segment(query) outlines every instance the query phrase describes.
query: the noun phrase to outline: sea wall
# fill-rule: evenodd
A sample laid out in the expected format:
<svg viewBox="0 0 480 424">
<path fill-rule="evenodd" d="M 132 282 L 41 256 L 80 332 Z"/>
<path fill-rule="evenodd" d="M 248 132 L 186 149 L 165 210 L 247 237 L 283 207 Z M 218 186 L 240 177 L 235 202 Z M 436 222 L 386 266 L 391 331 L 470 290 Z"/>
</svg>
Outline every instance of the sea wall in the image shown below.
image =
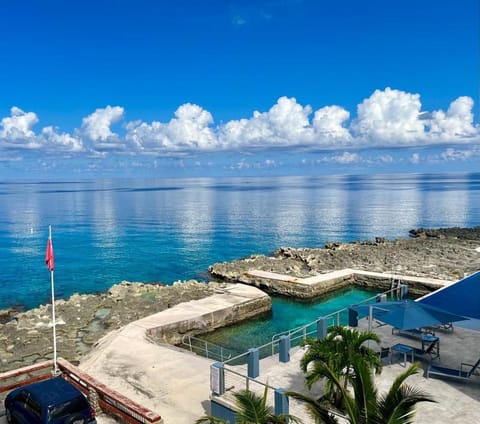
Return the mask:
<svg viewBox="0 0 480 424">
<path fill-rule="evenodd" d="M 177 345 L 181 343 L 185 336 L 194 336 L 212 331 L 218 328 L 234 324 L 250 318 L 256 317 L 271 311 L 272 305 L 271 298 L 264 292 L 254 287 L 240 284 L 236 285 L 228 285 L 216 291 L 214 295 L 200 300 L 184 303 L 169 310 L 156 314 L 141 321 L 135 325 L 145 325 L 147 336 L 157 342 Z"/>
<path fill-rule="evenodd" d="M 342 270 L 334 271 L 307 278 L 301 278 L 259 270 L 248 270 L 243 277 L 244 283 L 258 286 L 272 294 L 301 298 L 315 298 L 348 286 L 358 286 L 371 289 L 380 292 L 384 292 L 394 289 L 400 291 L 401 285 L 407 285 L 412 296 L 420 296 L 426 294 L 453 282 L 438 280 L 430 278 L 371 272 L 346 268 Z"/>
</svg>

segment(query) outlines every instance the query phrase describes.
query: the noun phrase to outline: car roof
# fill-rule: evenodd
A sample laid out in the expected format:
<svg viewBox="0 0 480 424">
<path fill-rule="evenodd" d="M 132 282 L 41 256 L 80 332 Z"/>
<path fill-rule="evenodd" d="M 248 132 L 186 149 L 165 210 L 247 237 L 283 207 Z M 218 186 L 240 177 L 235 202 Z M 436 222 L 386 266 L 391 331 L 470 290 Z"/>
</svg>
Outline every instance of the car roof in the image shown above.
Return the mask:
<svg viewBox="0 0 480 424">
<path fill-rule="evenodd" d="M 31 384 L 22 388 L 24 390 L 28 391 L 33 399 L 45 406 L 49 406 L 65 402 L 76 398 L 83 395 L 78 389 L 61 377 L 57 377 L 55 378 Z"/>
</svg>

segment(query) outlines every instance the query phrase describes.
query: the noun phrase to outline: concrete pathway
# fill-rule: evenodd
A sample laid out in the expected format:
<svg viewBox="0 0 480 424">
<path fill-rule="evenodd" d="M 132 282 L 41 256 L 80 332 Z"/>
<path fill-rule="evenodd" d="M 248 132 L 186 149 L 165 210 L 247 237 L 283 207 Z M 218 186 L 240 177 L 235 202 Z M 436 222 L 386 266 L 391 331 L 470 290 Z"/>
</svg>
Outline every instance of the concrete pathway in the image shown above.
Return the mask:
<svg viewBox="0 0 480 424">
<path fill-rule="evenodd" d="M 175 325 L 186 332 L 193 324 L 206 322 L 211 324 L 214 316 L 234 313 L 244 305 L 249 305 L 253 299 L 268 297 L 265 293 L 256 288 L 245 285 L 226 285 L 224 289 L 215 295 L 199 300 L 182 303 L 169 309 L 134 322 L 116 331 L 110 333 L 96 344 L 93 350 L 84 358 L 79 366 L 81 369 L 108 386 L 160 415 L 166 424 L 190 424 L 203 415 L 209 413 L 209 395 L 210 365 L 213 361 L 190 353 L 171 345 L 154 343 L 147 337 L 148 332 L 162 333 L 162 328 L 170 328 Z"/>
</svg>

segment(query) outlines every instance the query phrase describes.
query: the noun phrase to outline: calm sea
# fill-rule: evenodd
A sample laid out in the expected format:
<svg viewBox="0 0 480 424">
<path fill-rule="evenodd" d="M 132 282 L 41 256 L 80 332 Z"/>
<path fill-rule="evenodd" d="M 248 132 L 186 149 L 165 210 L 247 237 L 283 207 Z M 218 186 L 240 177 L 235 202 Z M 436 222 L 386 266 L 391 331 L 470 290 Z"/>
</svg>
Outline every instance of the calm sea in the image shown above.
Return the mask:
<svg viewBox="0 0 480 424">
<path fill-rule="evenodd" d="M 55 281 L 57 298 L 67 297 L 76 292 L 87 293 L 103 291 L 122 280 L 166 283 L 193 278 L 204 279 L 209 264 L 241 258 L 254 253 L 270 253 L 280 246 L 311 247 L 322 246 L 328 241 L 372 240 L 376 236 L 391 238 L 408 237 L 409 229 L 423 227 L 473 226 L 480 224 L 480 173 L 467 174 L 342 176 L 260 178 L 111 180 L 50 182 L 24 181 L 0 183 L 0 308 L 22 305 L 28 308 L 50 301 L 50 274 L 44 263 L 48 226 L 52 224 L 55 259 Z"/>
</svg>

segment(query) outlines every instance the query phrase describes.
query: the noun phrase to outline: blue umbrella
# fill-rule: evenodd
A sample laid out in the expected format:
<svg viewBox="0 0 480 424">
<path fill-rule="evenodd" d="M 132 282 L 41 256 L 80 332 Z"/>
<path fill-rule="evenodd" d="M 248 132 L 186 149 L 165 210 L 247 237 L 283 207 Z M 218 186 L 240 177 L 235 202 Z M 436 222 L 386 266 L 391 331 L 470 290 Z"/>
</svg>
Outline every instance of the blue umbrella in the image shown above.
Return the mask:
<svg viewBox="0 0 480 424">
<path fill-rule="evenodd" d="M 404 330 L 408 330 L 466 320 L 470 318 L 448 312 L 432 306 L 414 301 L 402 300 L 403 301 L 381 302 L 373 304 L 365 304 L 351 305 L 350 308 L 357 312 L 361 316 L 366 316 L 371 313 L 373 318 L 399 329 Z"/>
</svg>

